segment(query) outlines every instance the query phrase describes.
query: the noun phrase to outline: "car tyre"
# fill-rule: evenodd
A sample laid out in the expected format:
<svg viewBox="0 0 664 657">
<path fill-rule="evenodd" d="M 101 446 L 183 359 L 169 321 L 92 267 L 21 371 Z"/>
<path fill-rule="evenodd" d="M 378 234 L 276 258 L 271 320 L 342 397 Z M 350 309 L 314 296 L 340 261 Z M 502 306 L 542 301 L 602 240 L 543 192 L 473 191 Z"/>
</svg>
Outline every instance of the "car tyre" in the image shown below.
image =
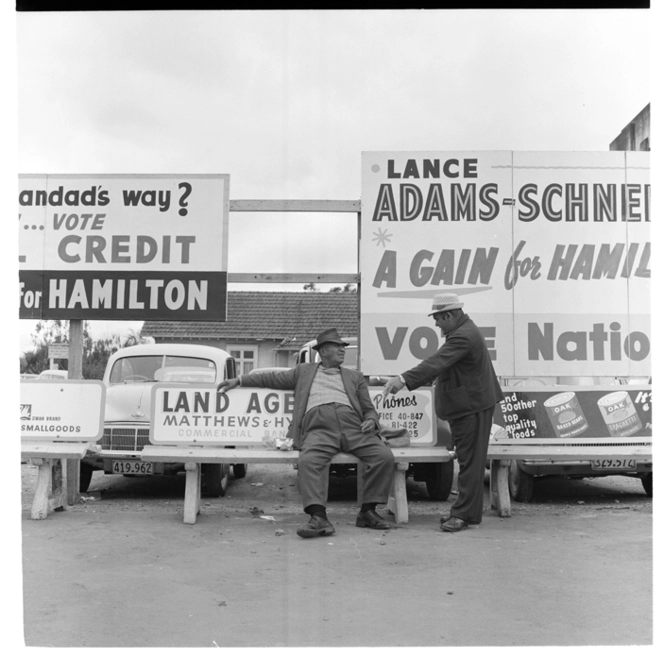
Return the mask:
<svg viewBox="0 0 664 657">
<path fill-rule="evenodd" d="M 233 474 L 235 478 L 240 479 L 244 478 L 246 476 L 247 468 L 247 464 L 233 464 Z"/>
<path fill-rule="evenodd" d="M 513 500 L 520 502 L 531 502 L 534 496 L 535 480 L 534 476 L 523 471 L 520 467 L 518 461 L 512 460 L 509 467 L 508 483 L 510 494 Z"/>
<path fill-rule="evenodd" d="M 84 493 L 88 491 L 90 485 L 93 472 L 93 468 L 88 464 L 82 462 L 80 463 L 79 480 L 79 492 Z"/>
<path fill-rule="evenodd" d="M 454 472 L 454 461 L 449 461 L 445 462 L 428 464 L 430 467 L 425 480 L 427 489 L 430 499 L 437 501 L 446 501 L 450 494 L 452 487 Z"/>
<path fill-rule="evenodd" d="M 230 475 L 230 464 L 225 463 L 217 464 L 211 464 L 202 464 L 203 487 L 207 495 L 213 497 L 223 497 L 226 493 L 228 486 Z"/>
<path fill-rule="evenodd" d="M 645 474 L 641 479 L 644 490 L 647 497 L 652 498 L 653 496 L 653 472 L 648 472 L 650 473 Z"/>
</svg>

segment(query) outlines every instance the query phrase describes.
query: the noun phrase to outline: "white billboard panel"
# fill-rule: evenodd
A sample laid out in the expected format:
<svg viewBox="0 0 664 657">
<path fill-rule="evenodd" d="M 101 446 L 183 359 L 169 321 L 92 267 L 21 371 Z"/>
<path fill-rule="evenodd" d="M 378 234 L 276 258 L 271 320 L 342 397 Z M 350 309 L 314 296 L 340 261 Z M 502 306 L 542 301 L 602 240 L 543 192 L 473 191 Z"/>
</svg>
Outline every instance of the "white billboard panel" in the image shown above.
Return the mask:
<svg viewBox="0 0 664 657">
<path fill-rule="evenodd" d="M 650 212 L 649 162 L 647 153 L 427 152 L 362 153 L 361 318 L 361 368 L 365 373 L 392 374 L 404 371 L 435 351 L 443 342 L 428 316 L 434 295 L 448 290 L 459 294 L 468 313 L 485 334 L 499 376 L 644 375 L 650 372 L 649 302 Z"/>
<path fill-rule="evenodd" d="M 20 317 L 62 319 L 175 319 L 185 316 L 189 319 L 225 319 L 228 235 L 229 175 L 19 175 L 19 229 Z"/>
<path fill-rule="evenodd" d="M 22 440 L 49 440 L 69 442 L 95 442 L 101 437 L 103 430 L 105 395 L 105 385 L 100 381 L 64 380 L 60 381 L 20 381 L 20 419 Z"/>
</svg>

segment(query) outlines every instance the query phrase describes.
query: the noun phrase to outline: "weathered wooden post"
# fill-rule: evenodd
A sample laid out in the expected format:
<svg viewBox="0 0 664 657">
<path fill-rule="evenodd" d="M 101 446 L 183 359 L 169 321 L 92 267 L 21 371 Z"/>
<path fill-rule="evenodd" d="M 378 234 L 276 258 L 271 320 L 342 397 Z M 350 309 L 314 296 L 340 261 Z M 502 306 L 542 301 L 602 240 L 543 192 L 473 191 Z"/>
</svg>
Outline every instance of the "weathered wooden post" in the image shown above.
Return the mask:
<svg viewBox="0 0 664 657">
<path fill-rule="evenodd" d="M 83 379 L 82 369 L 83 353 L 83 325 L 84 321 L 80 319 L 72 319 L 70 322 L 70 335 L 68 361 L 68 379 Z M 67 503 L 71 505 L 76 504 L 80 501 L 79 487 L 80 483 L 80 461 L 73 459 L 66 460 L 66 481 Z"/>
</svg>

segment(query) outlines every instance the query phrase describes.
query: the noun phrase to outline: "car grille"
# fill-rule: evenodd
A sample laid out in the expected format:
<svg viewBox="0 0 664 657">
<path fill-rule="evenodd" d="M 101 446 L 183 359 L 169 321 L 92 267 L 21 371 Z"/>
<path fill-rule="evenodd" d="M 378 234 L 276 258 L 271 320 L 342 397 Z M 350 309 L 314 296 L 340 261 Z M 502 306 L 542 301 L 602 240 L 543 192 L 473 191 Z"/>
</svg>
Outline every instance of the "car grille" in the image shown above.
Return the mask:
<svg viewBox="0 0 664 657">
<path fill-rule="evenodd" d="M 130 451 L 141 451 L 145 445 L 149 444 L 149 428 L 125 427 L 105 427 L 101 443 L 102 449 L 107 450 Z"/>
</svg>

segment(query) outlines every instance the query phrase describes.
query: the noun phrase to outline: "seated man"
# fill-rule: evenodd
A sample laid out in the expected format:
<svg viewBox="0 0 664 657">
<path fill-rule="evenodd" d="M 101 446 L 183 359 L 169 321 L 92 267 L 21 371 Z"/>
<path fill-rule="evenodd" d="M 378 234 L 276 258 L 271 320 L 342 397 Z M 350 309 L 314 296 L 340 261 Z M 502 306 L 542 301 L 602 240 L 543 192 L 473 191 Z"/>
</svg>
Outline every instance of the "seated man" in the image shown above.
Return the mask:
<svg viewBox="0 0 664 657">
<path fill-rule="evenodd" d="M 295 449 L 300 449 L 298 461 L 298 478 L 305 512 L 311 515 L 309 522 L 296 531 L 303 538 L 332 535 L 336 530 L 326 516 L 329 460 L 339 451 L 355 454 L 367 467 L 364 474 L 362 504 L 356 520 L 356 526 L 377 529 L 389 529 L 390 525 L 376 511 L 376 505 L 386 503 L 391 486 L 394 464 L 393 451 L 378 437 L 379 417 L 371 401 L 362 372 L 341 367 L 345 357 L 345 348 L 348 344 L 340 338 L 336 329 L 329 329 L 319 334 L 314 349 L 319 351 L 321 363 L 303 363 L 288 371 L 255 373 L 224 381 L 219 384 L 218 390 L 223 392 L 239 386 L 295 390 L 292 422 L 289 432 Z"/>
</svg>

